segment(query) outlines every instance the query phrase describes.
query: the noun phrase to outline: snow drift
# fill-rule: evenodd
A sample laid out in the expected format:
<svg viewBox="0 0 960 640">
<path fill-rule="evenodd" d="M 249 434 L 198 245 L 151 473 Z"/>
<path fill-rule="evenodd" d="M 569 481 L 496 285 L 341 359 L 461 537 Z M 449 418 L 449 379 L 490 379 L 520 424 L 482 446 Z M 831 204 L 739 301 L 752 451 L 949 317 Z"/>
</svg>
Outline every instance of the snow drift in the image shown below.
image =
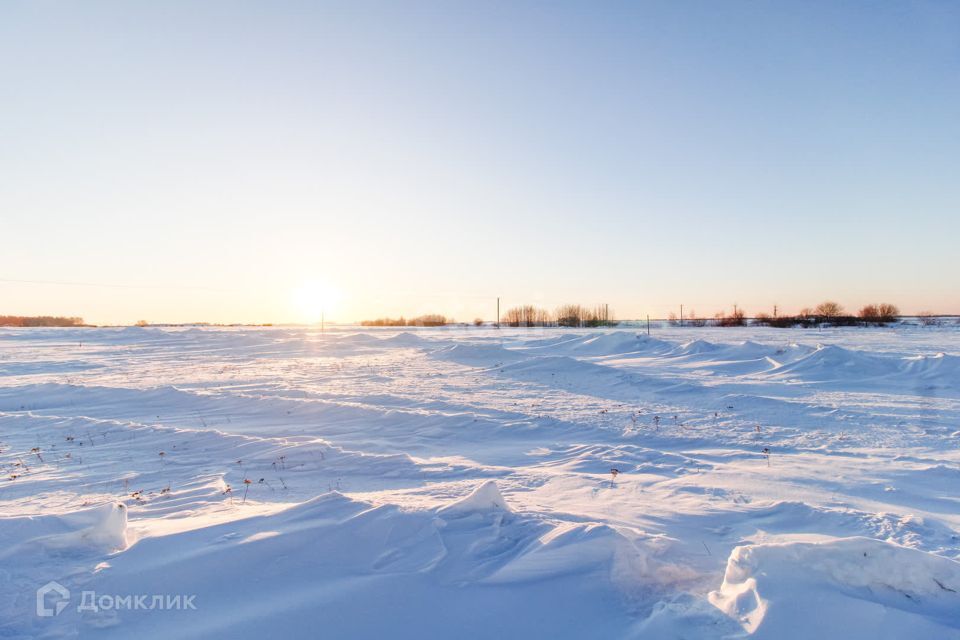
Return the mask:
<svg viewBox="0 0 960 640">
<path fill-rule="evenodd" d="M 709 594 L 710 601 L 723 612 L 739 621 L 745 631 L 756 638 L 799 639 L 834 636 L 841 625 L 847 639 L 899 639 L 911 637 L 960 637 L 960 563 L 924 552 L 869 538 L 852 537 L 813 542 L 800 541 L 739 546 L 730 554 L 721 588 Z"/>
</svg>

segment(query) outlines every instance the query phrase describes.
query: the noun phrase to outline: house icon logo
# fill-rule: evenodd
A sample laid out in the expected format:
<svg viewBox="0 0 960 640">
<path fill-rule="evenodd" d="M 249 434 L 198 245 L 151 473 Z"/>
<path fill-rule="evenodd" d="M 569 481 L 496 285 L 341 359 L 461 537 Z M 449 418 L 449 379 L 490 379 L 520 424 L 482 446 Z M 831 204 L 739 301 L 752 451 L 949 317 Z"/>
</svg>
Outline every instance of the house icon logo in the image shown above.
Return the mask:
<svg viewBox="0 0 960 640">
<path fill-rule="evenodd" d="M 70 599 L 70 592 L 67 588 L 55 581 L 51 581 L 39 588 L 36 593 L 36 614 L 40 617 L 52 617 L 60 614 L 67 605 Z"/>
</svg>

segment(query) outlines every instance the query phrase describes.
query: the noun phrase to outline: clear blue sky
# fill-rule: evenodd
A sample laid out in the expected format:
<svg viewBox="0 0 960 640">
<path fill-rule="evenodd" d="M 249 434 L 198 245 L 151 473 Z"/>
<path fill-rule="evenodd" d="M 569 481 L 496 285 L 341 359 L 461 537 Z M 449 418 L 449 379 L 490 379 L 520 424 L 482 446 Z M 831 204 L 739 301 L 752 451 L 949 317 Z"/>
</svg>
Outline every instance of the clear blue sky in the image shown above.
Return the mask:
<svg viewBox="0 0 960 640">
<path fill-rule="evenodd" d="M 833 297 L 851 308 L 875 299 L 896 302 L 906 311 L 960 312 L 957 264 L 960 208 L 960 4 L 944 2 L 341 2 L 87 2 L 7 0 L 0 13 L 0 313 L 81 315 L 92 321 L 291 321 L 316 311 L 295 291 L 332 290 L 329 313 L 338 320 L 437 311 L 463 319 L 494 316 L 493 297 L 513 303 L 608 302 L 620 317 L 662 316 L 681 303 L 705 316 L 735 303 L 754 313 L 776 304 L 788 311 Z M 108 287 L 12 282 L 8 280 L 86 283 Z"/>
</svg>

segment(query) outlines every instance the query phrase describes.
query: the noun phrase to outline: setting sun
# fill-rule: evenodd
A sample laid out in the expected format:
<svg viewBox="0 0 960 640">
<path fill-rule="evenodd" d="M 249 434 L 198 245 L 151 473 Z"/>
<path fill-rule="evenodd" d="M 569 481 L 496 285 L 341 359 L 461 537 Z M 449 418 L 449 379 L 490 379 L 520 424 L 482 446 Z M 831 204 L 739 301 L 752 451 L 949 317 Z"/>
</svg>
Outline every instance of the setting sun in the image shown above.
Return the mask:
<svg viewBox="0 0 960 640">
<path fill-rule="evenodd" d="M 291 297 L 293 311 L 298 321 L 309 323 L 320 322 L 323 318 L 330 319 L 331 313 L 335 312 L 341 297 L 339 290 L 326 283 L 314 280 L 303 282 L 293 290 Z"/>
</svg>

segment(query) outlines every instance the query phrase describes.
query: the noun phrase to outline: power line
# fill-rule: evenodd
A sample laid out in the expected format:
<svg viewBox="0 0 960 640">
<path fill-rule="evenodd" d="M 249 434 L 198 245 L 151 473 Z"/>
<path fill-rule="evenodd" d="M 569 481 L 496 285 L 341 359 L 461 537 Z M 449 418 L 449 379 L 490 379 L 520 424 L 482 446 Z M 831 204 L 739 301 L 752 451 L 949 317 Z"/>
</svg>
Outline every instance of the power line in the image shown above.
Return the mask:
<svg viewBox="0 0 960 640">
<path fill-rule="evenodd" d="M 0 282 L 27 284 L 92 287 L 109 288 L 146 289 L 179 289 L 218 292 L 232 292 L 229 290 L 203 286 L 148 284 L 143 285 L 112 283 L 100 283 L 68 281 L 35 280 L 4 278 L 0 278 Z"/>
</svg>

